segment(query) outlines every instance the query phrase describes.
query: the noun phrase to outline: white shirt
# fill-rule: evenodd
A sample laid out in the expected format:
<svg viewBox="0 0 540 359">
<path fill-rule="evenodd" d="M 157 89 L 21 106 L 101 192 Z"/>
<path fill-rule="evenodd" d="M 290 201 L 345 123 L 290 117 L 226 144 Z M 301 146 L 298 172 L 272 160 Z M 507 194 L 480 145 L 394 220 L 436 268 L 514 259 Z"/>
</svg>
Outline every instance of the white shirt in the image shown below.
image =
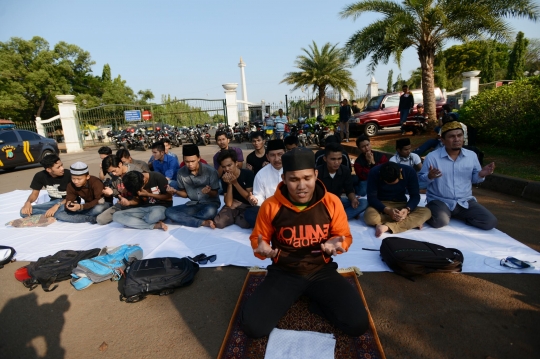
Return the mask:
<svg viewBox="0 0 540 359">
<path fill-rule="evenodd" d="M 409 153 L 411 154 L 407 157 L 402 157 L 397 153 L 388 160 L 391 162 L 413 167 L 421 163 L 421 159 L 418 155 L 414 153 Z"/>
<path fill-rule="evenodd" d="M 273 196 L 278 185 L 282 180 L 281 176 L 283 173 L 283 169 L 277 170 L 270 164 L 268 164 L 259 171 L 255 177 L 254 181 L 253 190 L 253 194 L 257 199 L 258 203 L 256 204 L 260 207 L 265 200 L 270 197 Z"/>
</svg>

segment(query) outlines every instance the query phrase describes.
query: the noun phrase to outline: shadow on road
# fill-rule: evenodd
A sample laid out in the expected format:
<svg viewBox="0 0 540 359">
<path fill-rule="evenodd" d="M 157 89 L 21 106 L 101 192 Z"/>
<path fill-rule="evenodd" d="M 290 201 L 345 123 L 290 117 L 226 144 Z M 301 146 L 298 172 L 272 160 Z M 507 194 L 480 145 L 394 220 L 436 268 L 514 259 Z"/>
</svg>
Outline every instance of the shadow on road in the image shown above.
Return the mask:
<svg viewBox="0 0 540 359">
<path fill-rule="evenodd" d="M 53 303 L 38 305 L 36 292 L 9 300 L 0 313 L 0 358 L 64 358 L 65 351 L 60 344 L 60 337 L 65 321 L 64 314 L 70 307 L 67 295 L 60 295 Z"/>
</svg>

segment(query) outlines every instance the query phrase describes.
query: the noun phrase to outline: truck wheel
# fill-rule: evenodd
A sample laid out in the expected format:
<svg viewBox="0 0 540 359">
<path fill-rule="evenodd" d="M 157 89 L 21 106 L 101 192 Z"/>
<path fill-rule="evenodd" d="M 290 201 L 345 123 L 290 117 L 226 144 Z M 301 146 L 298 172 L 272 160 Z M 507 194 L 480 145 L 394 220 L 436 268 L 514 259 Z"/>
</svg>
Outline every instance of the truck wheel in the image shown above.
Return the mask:
<svg viewBox="0 0 540 359">
<path fill-rule="evenodd" d="M 378 130 L 378 126 L 377 124 L 372 122 L 365 125 L 364 132 L 365 135 L 369 137 L 375 136 L 377 134 Z"/>
</svg>

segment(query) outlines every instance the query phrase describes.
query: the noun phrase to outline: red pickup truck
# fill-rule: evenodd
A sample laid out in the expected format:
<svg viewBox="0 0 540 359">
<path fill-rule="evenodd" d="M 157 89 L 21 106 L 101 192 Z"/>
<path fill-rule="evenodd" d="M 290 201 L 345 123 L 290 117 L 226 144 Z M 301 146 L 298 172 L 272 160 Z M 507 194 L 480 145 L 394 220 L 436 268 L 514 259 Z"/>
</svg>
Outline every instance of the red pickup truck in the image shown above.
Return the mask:
<svg viewBox="0 0 540 359">
<path fill-rule="evenodd" d="M 400 118 L 398 111 L 399 100 L 401 92 L 389 93 L 371 98 L 365 108 L 359 113 L 355 114 L 349 121 L 349 131 L 353 134 L 363 133 L 368 136 L 375 136 L 380 129 L 388 127 L 400 126 Z M 410 90 L 413 96 L 415 106 L 409 117 L 413 117 L 417 113 L 416 109 L 416 105 L 423 102 L 423 96 L 422 89 Z M 438 115 L 446 101 L 440 88 L 435 88 L 436 110 Z"/>
</svg>

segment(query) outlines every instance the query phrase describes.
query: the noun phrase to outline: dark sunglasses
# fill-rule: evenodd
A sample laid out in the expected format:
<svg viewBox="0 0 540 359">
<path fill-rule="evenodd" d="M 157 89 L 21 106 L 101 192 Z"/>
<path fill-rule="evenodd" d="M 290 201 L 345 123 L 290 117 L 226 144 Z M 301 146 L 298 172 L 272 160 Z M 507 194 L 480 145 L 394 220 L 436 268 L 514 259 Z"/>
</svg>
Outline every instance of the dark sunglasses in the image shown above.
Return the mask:
<svg viewBox="0 0 540 359">
<path fill-rule="evenodd" d="M 191 260 L 199 264 L 203 265 L 208 263 L 209 262 L 213 263 L 214 262 L 216 261 L 217 257 L 218 256 L 214 254 L 214 255 L 207 256 L 203 253 L 193 257 L 187 257 Z"/>
<path fill-rule="evenodd" d="M 503 266 L 514 269 L 524 269 L 534 267 L 531 263 L 536 263 L 536 261 L 532 262 L 523 261 L 513 257 L 509 257 L 501 259 L 500 264 L 502 266 Z"/>
</svg>

